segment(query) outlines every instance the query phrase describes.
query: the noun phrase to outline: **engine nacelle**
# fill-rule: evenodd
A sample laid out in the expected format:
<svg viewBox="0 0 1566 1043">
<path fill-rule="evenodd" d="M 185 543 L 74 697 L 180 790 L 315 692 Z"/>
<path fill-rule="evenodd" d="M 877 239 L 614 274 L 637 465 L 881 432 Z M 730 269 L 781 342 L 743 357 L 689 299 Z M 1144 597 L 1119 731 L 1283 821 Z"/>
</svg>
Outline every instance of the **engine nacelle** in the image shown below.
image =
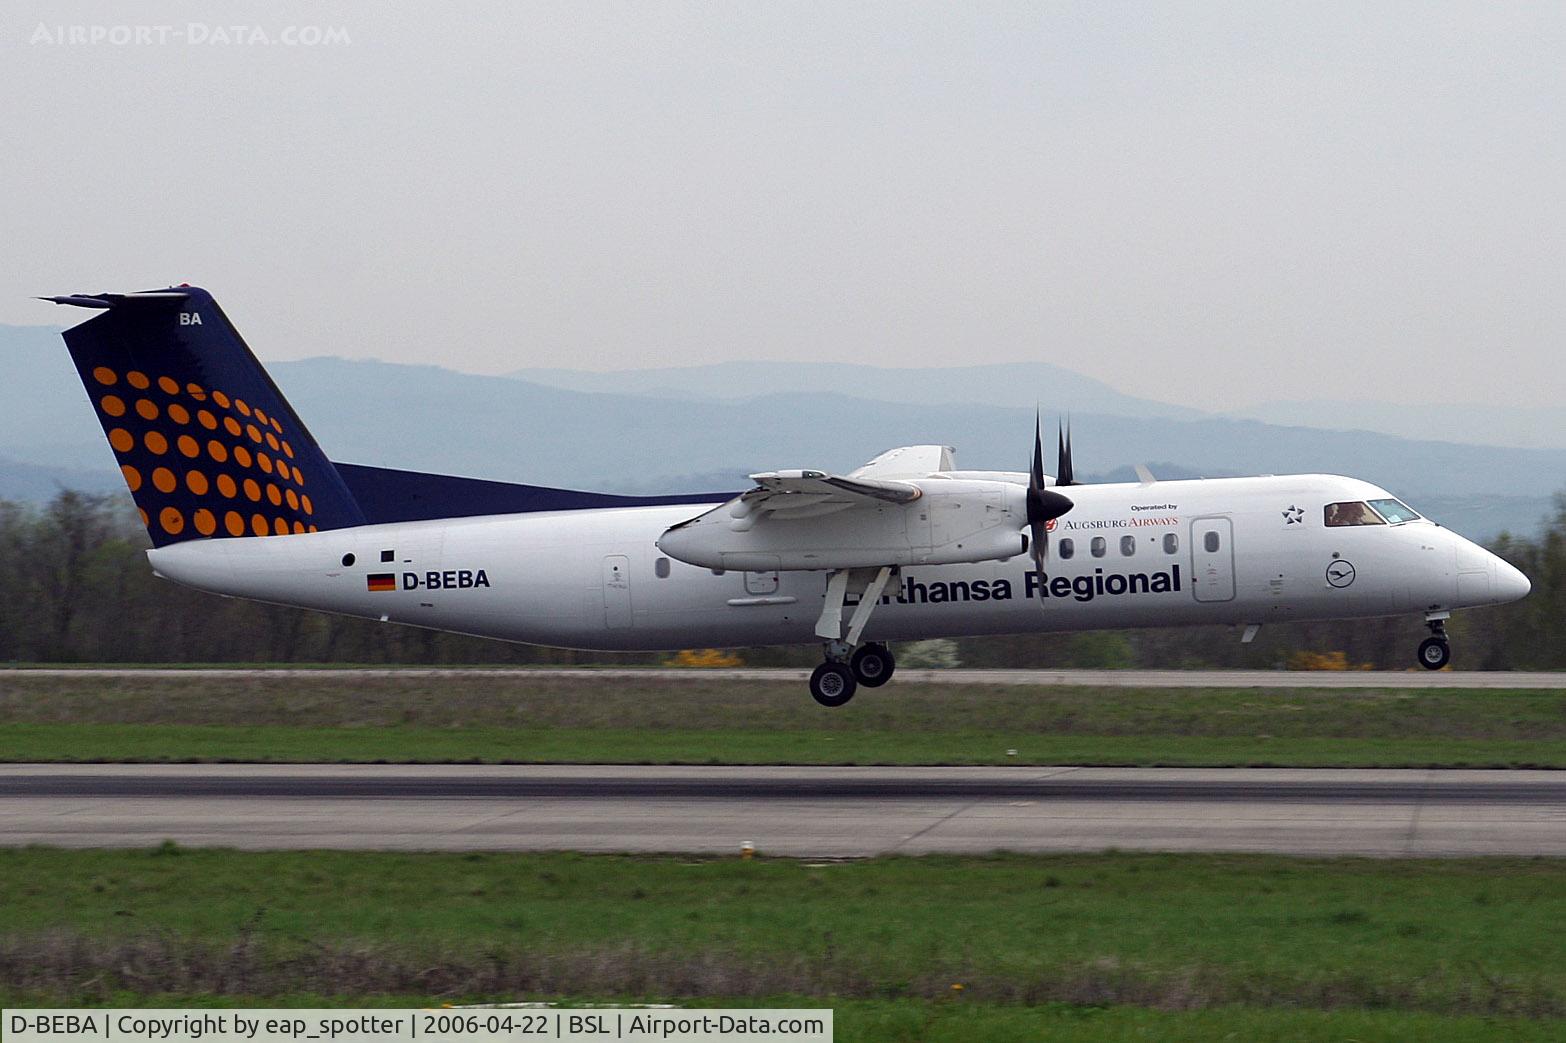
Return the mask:
<svg viewBox="0 0 1566 1043">
<path fill-rule="evenodd" d="M 933 479 L 915 481 L 923 495 L 906 504 L 860 500 L 834 504 L 813 504 L 809 510 L 778 513 L 745 511 L 734 501 L 664 533 L 657 546 L 669 556 L 700 567 L 741 571 L 803 571 L 873 567 L 970 563 L 1011 558 L 1025 551 L 1026 489 L 1010 482 Z"/>
</svg>

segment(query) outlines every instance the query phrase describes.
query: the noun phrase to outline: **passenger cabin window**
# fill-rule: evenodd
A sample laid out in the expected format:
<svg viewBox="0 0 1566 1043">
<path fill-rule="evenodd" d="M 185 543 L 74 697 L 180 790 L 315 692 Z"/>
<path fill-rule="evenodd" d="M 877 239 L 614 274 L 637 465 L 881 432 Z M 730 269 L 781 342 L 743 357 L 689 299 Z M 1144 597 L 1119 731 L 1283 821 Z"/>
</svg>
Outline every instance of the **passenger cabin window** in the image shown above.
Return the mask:
<svg viewBox="0 0 1566 1043">
<path fill-rule="evenodd" d="M 1326 527 L 1339 527 L 1377 525 L 1386 523 L 1367 503 L 1354 501 L 1328 504 L 1324 509 L 1324 523 Z"/>
<path fill-rule="evenodd" d="M 1394 498 L 1369 500 L 1370 506 L 1390 523 L 1394 525 L 1409 521 L 1420 519 L 1422 516 L 1402 502 Z"/>
<path fill-rule="evenodd" d="M 1105 556 L 1107 549 L 1107 540 L 1103 537 L 1093 537 L 1090 544 L 1091 555 L 1096 558 L 1100 558 Z"/>
<path fill-rule="evenodd" d="M 1177 534 L 1173 533 L 1168 533 L 1163 536 L 1162 541 L 1163 551 L 1167 554 L 1174 554 L 1178 552 L 1179 543 Z"/>
<path fill-rule="evenodd" d="M 671 570 L 670 560 L 666 557 L 660 557 L 655 560 L 655 575 L 661 579 L 669 577 Z"/>
<path fill-rule="evenodd" d="M 1134 536 L 1130 535 L 1123 535 L 1120 540 L 1120 551 L 1123 556 L 1129 557 L 1134 555 L 1136 551 L 1136 540 Z"/>
<path fill-rule="evenodd" d="M 1220 548 L 1220 537 L 1217 531 L 1210 530 L 1205 533 L 1203 538 L 1204 548 L 1208 553 L 1217 552 Z"/>
<path fill-rule="evenodd" d="M 1065 538 L 1058 541 L 1058 556 L 1062 559 L 1071 559 L 1074 555 L 1074 541 L 1070 538 Z"/>
</svg>

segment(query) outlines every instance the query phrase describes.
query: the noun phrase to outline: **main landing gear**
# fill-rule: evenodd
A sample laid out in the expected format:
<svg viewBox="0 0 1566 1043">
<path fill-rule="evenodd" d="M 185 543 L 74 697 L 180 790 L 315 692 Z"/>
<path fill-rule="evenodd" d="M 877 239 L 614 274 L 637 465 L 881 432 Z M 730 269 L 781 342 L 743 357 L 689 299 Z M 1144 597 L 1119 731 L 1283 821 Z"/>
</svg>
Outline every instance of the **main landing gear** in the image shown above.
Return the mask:
<svg viewBox="0 0 1566 1043">
<path fill-rule="evenodd" d="M 814 670 L 809 683 L 812 697 L 823 706 L 834 707 L 844 705 L 853 697 L 859 686 L 877 688 L 890 680 L 895 669 L 895 660 L 889 648 L 883 644 L 875 643 L 866 644 L 853 651 L 846 660 L 830 658 L 833 654 L 833 646 L 841 643 L 828 643 L 828 659 Z"/>
<path fill-rule="evenodd" d="M 860 643 L 864 629 L 889 582 L 898 571 L 893 567 L 841 570 L 829 574 L 822 611 L 816 626 L 816 634 L 825 641 L 826 661 L 816 668 L 810 679 L 810 693 L 822 706 L 837 707 L 849 702 L 859 686 L 878 687 L 889 681 L 896 667 L 891 651 L 882 643 Z M 846 635 L 842 632 L 842 617 L 849 598 L 857 595 L 858 600 L 850 619 Z"/>
<path fill-rule="evenodd" d="M 1417 659 L 1420 665 L 1429 670 L 1438 670 L 1447 665 L 1451 655 L 1450 646 L 1444 625 L 1447 614 L 1443 613 L 1436 618 L 1427 619 L 1426 624 L 1433 636 L 1426 639 L 1418 646 Z"/>
</svg>

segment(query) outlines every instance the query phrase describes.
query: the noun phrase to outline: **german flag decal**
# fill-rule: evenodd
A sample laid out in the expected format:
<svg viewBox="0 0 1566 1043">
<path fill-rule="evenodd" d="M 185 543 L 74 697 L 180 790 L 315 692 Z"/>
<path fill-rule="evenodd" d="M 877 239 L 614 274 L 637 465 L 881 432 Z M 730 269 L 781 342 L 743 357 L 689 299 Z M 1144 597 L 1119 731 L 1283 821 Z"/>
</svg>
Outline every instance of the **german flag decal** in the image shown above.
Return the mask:
<svg viewBox="0 0 1566 1043">
<path fill-rule="evenodd" d="M 385 573 L 381 574 L 371 574 L 367 576 L 367 589 L 371 592 L 377 592 L 392 591 L 396 589 L 396 581 L 395 574 Z"/>
</svg>

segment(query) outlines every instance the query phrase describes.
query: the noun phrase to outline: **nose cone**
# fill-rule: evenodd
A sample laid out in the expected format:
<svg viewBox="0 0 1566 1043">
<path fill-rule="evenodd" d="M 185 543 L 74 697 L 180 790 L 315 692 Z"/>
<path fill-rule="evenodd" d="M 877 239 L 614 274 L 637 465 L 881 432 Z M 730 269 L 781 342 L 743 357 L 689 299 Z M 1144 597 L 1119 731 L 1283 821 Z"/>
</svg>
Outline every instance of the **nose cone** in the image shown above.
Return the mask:
<svg viewBox="0 0 1566 1043">
<path fill-rule="evenodd" d="M 1509 603 L 1527 596 L 1531 590 L 1531 582 L 1521 571 L 1497 556 L 1492 556 L 1493 579 L 1492 580 L 1495 603 Z"/>
</svg>

